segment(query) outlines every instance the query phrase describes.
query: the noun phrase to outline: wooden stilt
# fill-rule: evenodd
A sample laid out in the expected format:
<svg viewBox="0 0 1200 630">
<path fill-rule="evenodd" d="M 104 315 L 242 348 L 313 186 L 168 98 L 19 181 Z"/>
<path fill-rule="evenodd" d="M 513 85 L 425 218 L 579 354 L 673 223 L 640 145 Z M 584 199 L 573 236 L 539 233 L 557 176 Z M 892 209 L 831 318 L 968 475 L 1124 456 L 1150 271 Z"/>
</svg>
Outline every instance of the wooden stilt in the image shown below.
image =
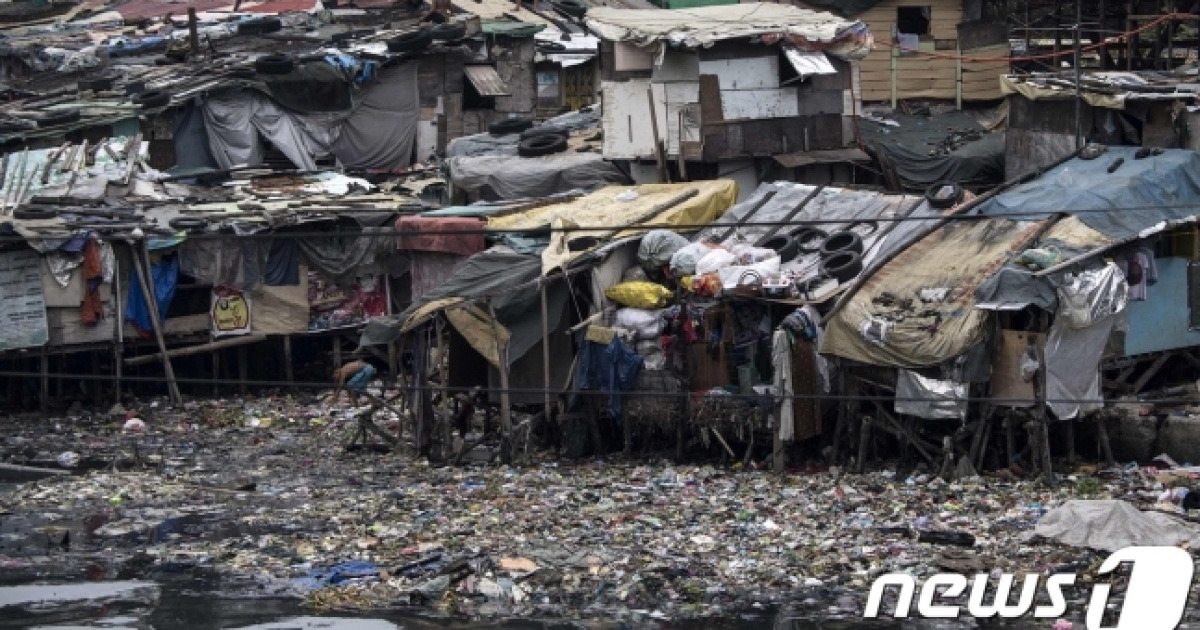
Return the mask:
<svg viewBox="0 0 1200 630">
<path fill-rule="evenodd" d="M 865 464 L 867 453 L 867 449 L 871 433 L 871 420 L 869 416 L 863 415 L 859 427 L 860 431 L 856 462 L 854 470 L 858 473 L 863 473 L 867 469 Z"/>
<path fill-rule="evenodd" d="M 283 348 L 284 360 L 285 378 L 288 384 L 288 389 L 294 389 L 295 382 L 294 375 L 294 368 L 292 356 L 292 344 L 290 334 L 283 335 Z"/>
<path fill-rule="evenodd" d="M 125 297 L 122 293 L 120 268 L 116 268 L 113 275 L 113 295 L 115 310 L 115 342 L 112 347 L 113 363 L 113 399 L 115 405 L 121 401 L 121 382 L 123 367 L 123 338 L 124 330 L 123 307 Z"/>
<path fill-rule="evenodd" d="M 1070 419 L 1064 422 L 1065 426 L 1065 437 L 1067 444 L 1067 462 L 1073 465 L 1076 461 L 1075 428 L 1075 423 L 1074 419 Z"/>
<path fill-rule="evenodd" d="M 61 401 L 65 398 L 63 389 L 64 383 L 64 379 L 60 376 L 67 372 L 66 357 L 65 351 L 57 354 L 56 360 L 57 366 L 56 377 L 54 381 L 55 400 Z"/>
<path fill-rule="evenodd" d="M 40 383 L 39 392 L 40 396 L 39 407 L 42 413 L 47 413 L 50 395 L 49 379 L 48 375 L 49 371 L 49 356 L 46 354 L 42 354 L 39 359 L 40 363 Z"/>
<path fill-rule="evenodd" d="M 93 406 L 98 407 L 102 404 L 102 389 L 102 381 L 96 380 L 88 381 L 88 386 L 91 391 L 92 402 Z M 100 363 L 100 356 L 98 351 L 89 351 L 92 375 L 98 375 L 102 373 Z"/>
<path fill-rule="evenodd" d="M 972 442 L 969 453 L 970 461 L 975 465 L 977 470 L 981 468 L 981 464 L 982 458 L 980 454 L 986 441 L 986 437 L 991 429 L 993 416 L 996 412 L 995 407 L 991 405 L 985 404 L 983 410 L 982 419 L 976 429 L 972 438 Z"/>
<path fill-rule="evenodd" d="M 342 355 L 340 341 L 340 339 L 336 334 L 331 337 L 332 343 L 333 366 L 335 369 L 342 367 Z"/>
<path fill-rule="evenodd" d="M 1015 425 L 1014 427 L 1015 419 L 1013 413 L 1009 412 L 1005 414 L 1004 423 L 1006 434 L 1006 451 L 1007 459 L 1003 467 L 1008 468 L 1013 463 L 1016 456 L 1016 446 Z"/>
<path fill-rule="evenodd" d="M 781 436 L 781 423 L 780 419 L 782 403 L 782 399 L 774 405 L 774 414 L 775 420 L 773 428 L 772 453 L 771 461 L 772 463 L 772 471 L 776 473 L 782 473 L 785 469 L 785 463 L 783 454 L 784 448 L 784 443 Z"/>
<path fill-rule="evenodd" d="M 181 398 L 170 357 L 167 355 L 167 351 L 162 333 L 161 319 L 157 303 L 156 294 L 147 278 L 150 274 L 151 267 L 148 247 L 143 239 L 141 243 L 141 253 L 142 265 L 137 262 L 135 254 L 134 268 L 151 316 L 152 329 L 161 355 L 170 398 L 173 404 L 181 404 Z"/>
<path fill-rule="evenodd" d="M 1052 466 L 1048 427 L 1049 421 L 1046 406 L 1046 365 L 1044 348 L 1039 345 L 1036 350 L 1040 367 L 1034 380 L 1035 386 L 1036 414 L 1038 424 L 1039 442 L 1040 450 L 1034 453 L 1034 457 L 1039 458 L 1041 462 L 1041 473 L 1045 484 L 1051 486 L 1056 483 Z M 1040 331 L 1044 333 L 1048 330 L 1048 314 L 1042 311 L 1040 325 Z"/>
<path fill-rule="evenodd" d="M 1107 467 L 1115 464 L 1104 415 L 1096 413 L 1095 418 L 1097 425 L 1097 431 L 1101 449 L 1101 454 Z"/>
<path fill-rule="evenodd" d="M 435 327 L 437 350 L 436 356 L 439 360 L 440 387 L 442 404 L 445 411 L 441 419 L 441 426 L 442 456 L 445 461 L 450 461 L 453 456 L 452 449 L 452 421 L 454 405 L 450 404 L 449 381 L 449 362 L 447 358 L 448 350 L 446 346 L 444 326 L 439 318 Z M 446 371 L 442 370 L 442 366 L 447 366 Z"/>
<path fill-rule="evenodd" d="M 501 457 L 504 463 L 511 462 L 511 450 L 512 446 L 509 442 L 512 438 L 512 431 L 507 353 L 507 348 L 501 347 L 497 316 L 491 300 L 488 300 L 488 310 L 491 321 L 499 366 L 498 367 L 501 388 L 500 397 L 500 411 L 503 436 L 501 442 L 503 446 Z"/>
<path fill-rule="evenodd" d="M 239 386 L 240 393 L 244 395 L 248 392 L 247 382 L 248 378 L 248 357 L 245 345 L 238 346 L 237 358 L 238 364 Z"/>
<path fill-rule="evenodd" d="M 542 349 L 544 400 L 543 400 L 545 419 L 548 422 L 552 420 L 551 372 L 550 361 L 550 334 L 548 320 L 548 300 L 546 283 L 544 277 L 540 289 L 540 302 L 542 329 Z"/>
<path fill-rule="evenodd" d="M 215 349 L 211 352 L 212 370 L 212 394 L 215 398 L 220 396 L 220 388 L 219 384 L 220 376 L 221 353 L 219 349 Z"/>
<path fill-rule="evenodd" d="M 113 400 L 114 404 L 120 403 L 122 395 L 123 357 L 123 344 L 119 342 L 113 344 L 112 348 L 113 362 L 113 378 L 112 382 L 113 388 Z"/>
</svg>

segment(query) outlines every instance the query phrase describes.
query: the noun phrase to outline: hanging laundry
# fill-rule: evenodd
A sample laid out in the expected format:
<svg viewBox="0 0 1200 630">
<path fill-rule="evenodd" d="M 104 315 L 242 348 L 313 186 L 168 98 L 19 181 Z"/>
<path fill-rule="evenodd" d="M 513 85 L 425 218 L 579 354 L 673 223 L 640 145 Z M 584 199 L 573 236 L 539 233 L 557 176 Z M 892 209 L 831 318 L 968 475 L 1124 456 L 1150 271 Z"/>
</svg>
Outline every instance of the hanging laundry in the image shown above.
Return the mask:
<svg viewBox="0 0 1200 630">
<path fill-rule="evenodd" d="M 99 288 L 103 280 L 104 272 L 101 250 L 96 239 L 89 239 L 84 248 L 81 269 L 82 274 L 85 281 L 85 291 L 84 298 L 81 304 L 81 322 L 87 325 L 95 325 L 104 317 L 102 300 L 100 295 Z"/>
</svg>

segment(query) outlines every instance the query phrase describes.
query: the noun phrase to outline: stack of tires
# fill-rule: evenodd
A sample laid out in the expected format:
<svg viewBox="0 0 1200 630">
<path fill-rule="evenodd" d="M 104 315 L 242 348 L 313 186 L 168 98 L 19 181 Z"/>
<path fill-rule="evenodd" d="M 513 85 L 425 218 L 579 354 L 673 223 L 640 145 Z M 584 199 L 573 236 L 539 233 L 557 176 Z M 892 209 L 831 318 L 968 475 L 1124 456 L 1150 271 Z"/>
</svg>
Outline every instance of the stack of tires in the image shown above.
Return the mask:
<svg viewBox="0 0 1200 630">
<path fill-rule="evenodd" d="M 790 236 L 795 245 L 797 252 L 806 254 L 815 253 L 819 255 L 820 261 L 819 268 L 821 277 L 836 279 L 839 284 L 847 282 L 857 277 L 863 268 L 862 258 L 863 250 L 862 231 L 869 235 L 878 228 L 874 222 L 866 221 L 852 224 L 844 230 L 828 233 L 811 226 L 803 226 L 793 231 Z"/>
</svg>

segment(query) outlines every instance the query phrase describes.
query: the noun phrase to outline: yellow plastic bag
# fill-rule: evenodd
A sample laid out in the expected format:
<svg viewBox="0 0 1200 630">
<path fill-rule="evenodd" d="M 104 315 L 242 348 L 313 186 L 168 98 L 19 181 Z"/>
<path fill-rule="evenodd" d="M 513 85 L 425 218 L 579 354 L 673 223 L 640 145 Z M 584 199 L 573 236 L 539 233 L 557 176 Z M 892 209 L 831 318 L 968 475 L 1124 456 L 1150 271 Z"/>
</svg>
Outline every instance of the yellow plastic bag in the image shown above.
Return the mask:
<svg viewBox="0 0 1200 630">
<path fill-rule="evenodd" d="M 645 281 L 630 281 L 614 285 L 605 291 L 606 297 L 624 306 L 642 309 L 655 309 L 664 307 L 668 305 L 673 295 L 669 289 L 656 283 Z"/>
</svg>

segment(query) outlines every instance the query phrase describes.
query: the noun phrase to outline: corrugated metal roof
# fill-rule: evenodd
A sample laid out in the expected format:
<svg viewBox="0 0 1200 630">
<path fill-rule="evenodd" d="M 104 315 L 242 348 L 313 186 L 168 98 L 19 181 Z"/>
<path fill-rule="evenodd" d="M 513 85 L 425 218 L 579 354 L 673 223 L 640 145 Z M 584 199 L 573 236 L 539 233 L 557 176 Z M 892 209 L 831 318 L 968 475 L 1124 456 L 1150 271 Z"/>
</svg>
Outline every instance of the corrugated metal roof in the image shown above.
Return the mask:
<svg viewBox="0 0 1200 630">
<path fill-rule="evenodd" d="M 465 66 L 464 73 L 481 96 L 509 96 L 511 91 L 492 66 L 481 65 Z"/>
<path fill-rule="evenodd" d="M 240 7 L 241 11 L 252 13 L 273 14 L 277 14 L 291 12 L 308 12 L 316 10 L 320 6 L 317 0 L 271 0 L 271 1 L 259 3 L 251 5 L 244 5 Z"/>
<path fill-rule="evenodd" d="M 186 16 L 188 8 L 193 8 L 200 12 L 233 6 L 232 0 L 193 0 L 177 2 L 158 0 L 140 0 L 117 6 L 115 10 L 121 14 L 124 19 L 131 20 L 162 17 L 169 14 L 176 16 Z"/>
</svg>

